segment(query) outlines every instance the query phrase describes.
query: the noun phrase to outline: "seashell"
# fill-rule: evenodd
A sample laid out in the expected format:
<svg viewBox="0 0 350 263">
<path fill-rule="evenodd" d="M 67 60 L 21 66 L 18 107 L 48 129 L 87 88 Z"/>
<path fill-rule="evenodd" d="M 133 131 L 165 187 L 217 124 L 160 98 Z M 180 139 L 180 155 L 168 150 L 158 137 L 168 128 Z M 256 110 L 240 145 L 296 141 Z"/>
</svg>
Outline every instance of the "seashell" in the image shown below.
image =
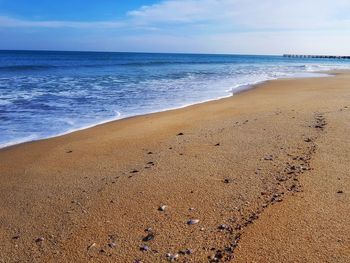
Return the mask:
<svg viewBox="0 0 350 263">
<path fill-rule="evenodd" d="M 190 225 L 198 224 L 199 222 L 199 220 L 197 219 L 192 219 L 188 221 L 187 224 Z"/>
<path fill-rule="evenodd" d="M 179 254 L 173 254 L 167 253 L 166 256 L 169 261 L 174 261 L 178 259 L 179 258 Z"/>
<path fill-rule="evenodd" d="M 166 210 L 167 206 L 166 205 L 162 205 L 157 209 L 160 211 L 164 212 Z"/>
<path fill-rule="evenodd" d="M 96 247 L 97 244 L 95 243 L 93 243 L 87 247 L 88 250 L 92 249 L 90 248 Z"/>
</svg>

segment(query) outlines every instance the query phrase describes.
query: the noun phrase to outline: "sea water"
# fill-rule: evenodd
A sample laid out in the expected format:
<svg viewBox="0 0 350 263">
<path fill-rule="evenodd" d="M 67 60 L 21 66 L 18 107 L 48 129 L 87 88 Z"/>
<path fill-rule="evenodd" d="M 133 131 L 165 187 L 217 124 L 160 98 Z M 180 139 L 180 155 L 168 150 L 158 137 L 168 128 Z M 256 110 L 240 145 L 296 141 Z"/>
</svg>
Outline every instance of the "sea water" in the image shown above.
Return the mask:
<svg viewBox="0 0 350 263">
<path fill-rule="evenodd" d="M 0 148 L 18 143 L 46 138 L 74 131 L 112 120 L 143 114 L 177 108 L 201 102 L 229 96 L 254 84 L 268 80 L 293 77 L 319 77 L 318 71 L 350 68 L 350 63 L 344 60 L 286 58 L 279 56 L 223 55 L 177 54 L 123 53 L 97 52 L 9 51 L 0 51 Z"/>
</svg>

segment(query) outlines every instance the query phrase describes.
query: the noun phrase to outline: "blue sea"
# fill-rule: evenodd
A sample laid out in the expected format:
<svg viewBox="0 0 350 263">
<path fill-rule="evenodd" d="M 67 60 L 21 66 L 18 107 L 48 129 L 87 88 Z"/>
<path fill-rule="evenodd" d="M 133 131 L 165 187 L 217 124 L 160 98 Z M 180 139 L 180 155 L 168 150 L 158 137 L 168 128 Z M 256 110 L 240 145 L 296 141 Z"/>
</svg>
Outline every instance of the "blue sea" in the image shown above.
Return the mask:
<svg viewBox="0 0 350 263">
<path fill-rule="evenodd" d="M 201 102 L 229 96 L 256 83 L 279 78 L 320 76 L 316 71 L 350 68 L 350 63 L 342 60 L 285 58 L 279 56 L 215 55 L 185 54 L 116 53 L 102 52 L 63 52 L 31 51 L 0 51 L 0 147 L 60 135 L 109 121 L 137 115 L 182 107 Z"/>
</svg>

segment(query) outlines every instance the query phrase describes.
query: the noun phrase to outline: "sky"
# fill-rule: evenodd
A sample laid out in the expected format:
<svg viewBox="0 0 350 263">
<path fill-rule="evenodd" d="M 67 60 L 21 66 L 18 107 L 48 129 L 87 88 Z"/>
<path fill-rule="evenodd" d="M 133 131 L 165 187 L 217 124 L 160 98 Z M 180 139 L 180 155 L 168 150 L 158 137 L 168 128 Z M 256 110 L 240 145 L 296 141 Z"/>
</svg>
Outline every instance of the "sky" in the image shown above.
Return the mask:
<svg viewBox="0 0 350 263">
<path fill-rule="evenodd" d="M 254 54 L 279 54 L 288 53 L 334 55 L 350 55 L 350 0 L 97 0 L 0 0 L 0 49 L 13 50 L 61 50 L 86 51 L 156 52 L 197 53 Z"/>
</svg>

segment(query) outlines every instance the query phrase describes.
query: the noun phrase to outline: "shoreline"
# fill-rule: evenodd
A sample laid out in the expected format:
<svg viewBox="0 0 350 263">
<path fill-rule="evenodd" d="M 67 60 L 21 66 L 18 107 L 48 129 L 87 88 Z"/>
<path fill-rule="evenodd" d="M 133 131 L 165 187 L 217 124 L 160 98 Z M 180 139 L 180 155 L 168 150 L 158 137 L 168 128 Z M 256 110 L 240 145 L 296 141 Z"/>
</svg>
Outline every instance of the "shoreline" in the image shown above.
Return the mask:
<svg viewBox="0 0 350 263">
<path fill-rule="evenodd" d="M 167 108 L 160 110 L 153 111 L 139 114 L 122 117 L 112 118 L 99 122 L 95 124 L 88 125 L 80 128 L 70 130 L 50 136 L 31 140 L 21 139 L 15 142 L 10 142 L 0 145 L 0 150 L 19 145 L 29 143 L 50 139 L 67 135 L 73 133 L 92 128 L 112 122 L 123 120 L 131 118 L 136 118 L 142 116 L 153 114 L 181 109 L 197 105 L 229 98 L 238 94 L 244 92 L 257 88 L 262 85 L 271 81 L 283 79 L 289 80 L 298 79 L 321 78 L 328 77 L 332 77 L 334 70 L 326 70 L 324 71 L 306 72 L 302 72 L 298 73 L 293 76 L 283 77 L 272 79 L 265 80 L 256 82 L 251 84 L 243 84 L 241 85 L 226 91 L 228 95 L 202 101 L 192 103 L 177 107 L 171 108 Z M 311 76 L 300 76 L 305 74 Z M 121 114 L 118 112 L 119 116 Z"/>
<path fill-rule="evenodd" d="M 350 71 L 337 71 L 334 77 L 297 79 L 281 79 L 259 84 L 257 88 L 223 99 L 194 105 L 180 109 L 133 117 L 111 122 L 62 136 L 8 147 L 0 150 L 0 224 L 0 262 L 167 262 L 173 258 L 180 262 L 283 262 L 335 262 L 349 262 L 350 229 L 347 216 L 350 212 L 350 183 L 348 171 L 350 160 L 350 140 L 343 133 L 350 129 L 350 111 L 349 96 Z"/>
</svg>

